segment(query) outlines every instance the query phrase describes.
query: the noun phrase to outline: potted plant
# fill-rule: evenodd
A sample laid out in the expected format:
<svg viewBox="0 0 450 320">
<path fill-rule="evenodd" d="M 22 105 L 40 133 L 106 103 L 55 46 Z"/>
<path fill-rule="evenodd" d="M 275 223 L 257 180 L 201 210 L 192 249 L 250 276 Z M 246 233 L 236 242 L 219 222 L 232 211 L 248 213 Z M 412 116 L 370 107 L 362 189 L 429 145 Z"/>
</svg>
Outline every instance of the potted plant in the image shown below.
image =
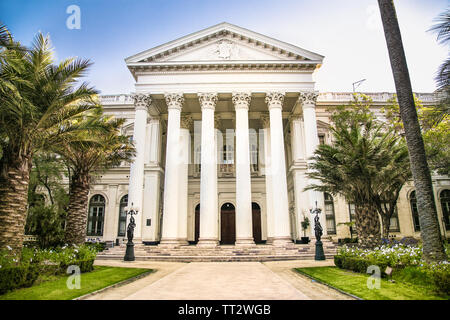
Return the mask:
<svg viewBox="0 0 450 320">
<path fill-rule="evenodd" d="M 308 217 L 304 216 L 304 220 L 301 223 L 302 228 L 304 235 L 301 239 L 303 244 L 308 244 L 310 240 L 308 239 L 310 238 L 306 236 L 306 231 L 310 224 L 309 219 Z"/>
</svg>

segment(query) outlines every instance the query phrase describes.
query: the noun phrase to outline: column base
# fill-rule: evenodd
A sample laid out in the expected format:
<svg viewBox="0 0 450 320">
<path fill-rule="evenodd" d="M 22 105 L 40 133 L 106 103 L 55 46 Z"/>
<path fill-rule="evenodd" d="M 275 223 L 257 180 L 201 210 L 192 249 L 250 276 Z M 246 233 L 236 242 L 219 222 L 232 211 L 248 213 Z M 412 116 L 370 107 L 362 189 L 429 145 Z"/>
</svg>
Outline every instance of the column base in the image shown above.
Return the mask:
<svg viewBox="0 0 450 320">
<path fill-rule="evenodd" d="M 188 243 L 186 239 L 171 239 L 165 238 L 167 239 L 162 238 L 158 246 L 160 247 L 167 248 L 176 248 L 184 245 L 188 245 Z"/>
<path fill-rule="evenodd" d="M 294 245 L 291 238 L 289 237 L 274 237 L 272 243 L 273 246 L 280 247 L 287 247 L 292 246 Z"/>
<path fill-rule="evenodd" d="M 205 248 L 214 248 L 218 246 L 218 240 L 213 238 L 200 238 L 196 246 L 198 247 Z"/>
<path fill-rule="evenodd" d="M 240 247 L 252 247 L 256 246 L 255 242 L 254 242 L 253 238 L 237 238 L 235 242 L 235 246 Z"/>
</svg>

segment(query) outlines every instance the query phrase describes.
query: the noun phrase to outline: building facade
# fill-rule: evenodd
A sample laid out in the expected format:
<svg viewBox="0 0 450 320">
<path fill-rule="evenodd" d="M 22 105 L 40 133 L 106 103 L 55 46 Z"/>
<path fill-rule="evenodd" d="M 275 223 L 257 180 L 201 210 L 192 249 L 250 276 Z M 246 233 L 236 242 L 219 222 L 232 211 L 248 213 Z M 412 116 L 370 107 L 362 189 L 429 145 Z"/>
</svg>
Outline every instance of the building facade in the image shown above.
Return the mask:
<svg viewBox="0 0 450 320">
<path fill-rule="evenodd" d="M 320 93 L 315 90 L 313 77 L 323 60 L 323 56 L 227 23 L 223 23 L 126 58 L 126 63 L 136 82 L 136 93 L 102 96 L 101 101 L 107 114 L 126 119 L 122 134 L 130 136 L 136 146 L 136 155 L 131 165 L 124 164 L 101 174 L 91 188 L 89 207 L 87 237 L 112 241 L 125 238 L 127 222 L 125 207 L 137 208 L 135 239 L 144 243 L 171 246 L 191 244 L 208 247 L 224 244 L 247 246 L 263 243 L 282 245 L 298 240 L 303 236 L 313 236 L 313 228 L 302 231 L 301 222 L 307 217 L 313 222 L 310 209 L 317 206 L 322 209 L 321 220 L 325 237 L 342 238 L 351 236 L 349 227 L 341 224 L 352 220 L 352 206 L 343 199 L 315 191 L 303 191 L 312 181 L 307 178 L 309 160 L 318 144 L 332 142 L 329 130 L 330 108 L 347 103 L 353 98 L 351 93 Z M 399 236 L 419 236 L 417 213 L 413 184 L 403 187 L 397 207 L 397 214 L 391 221 L 392 234 Z M 450 181 L 447 177 L 434 177 L 435 194 L 443 235 L 449 228 Z M 387 93 L 372 93 L 374 112 L 382 118 L 380 109 L 393 94 Z M 418 94 L 424 104 L 433 105 L 434 94 Z"/>
</svg>

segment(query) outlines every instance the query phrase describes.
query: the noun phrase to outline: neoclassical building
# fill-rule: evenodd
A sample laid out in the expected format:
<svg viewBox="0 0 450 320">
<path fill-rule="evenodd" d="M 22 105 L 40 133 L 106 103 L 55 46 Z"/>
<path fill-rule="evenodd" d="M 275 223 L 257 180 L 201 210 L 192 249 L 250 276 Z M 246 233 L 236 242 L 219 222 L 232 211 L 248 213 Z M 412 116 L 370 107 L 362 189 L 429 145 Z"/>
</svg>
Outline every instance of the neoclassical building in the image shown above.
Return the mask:
<svg viewBox="0 0 450 320">
<path fill-rule="evenodd" d="M 208 247 L 224 244 L 247 246 L 263 243 L 282 245 L 298 240 L 305 234 L 300 224 L 306 217 L 313 221 L 309 210 L 317 205 L 322 209 L 321 220 L 325 236 L 343 238 L 351 236 L 349 227 L 341 224 L 353 220 L 353 207 L 343 199 L 319 192 L 303 190 L 311 181 L 307 177 L 309 160 L 319 143 L 330 143 L 329 122 L 330 108 L 350 102 L 352 93 L 320 93 L 315 90 L 314 74 L 320 67 L 324 57 L 309 51 L 227 23 L 222 23 L 134 55 L 125 60 L 136 82 L 135 93 L 101 96 L 106 113 L 128 120 L 122 130 L 135 143 L 136 155 L 131 165 L 124 164 L 101 174 L 92 187 L 90 194 L 87 237 L 112 241 L 125 238 L 127 221 L 124 208 L 132 206 L 137 209 L 135 236 L 136 242 L 173 246 L 192 244 Z M 399 236 L 419 236 L 417 213 L 413 184 L 408 184 L 402 191 L 395 216 L 391 221 L 392 234 Z M 449 228 L 450 181 L 447 177 L 434 177 L 435 195 L 443 235 Z M 374 112 L 382 118 L 380 109 L 393 94 L 387 93 L 369 93 L 374 102 Z M 434 103 L 434 94 L 417 94 L 426 106 Z M 310 226 L 305 232 L 308 237 L 314 234 Z"/>
</svg>

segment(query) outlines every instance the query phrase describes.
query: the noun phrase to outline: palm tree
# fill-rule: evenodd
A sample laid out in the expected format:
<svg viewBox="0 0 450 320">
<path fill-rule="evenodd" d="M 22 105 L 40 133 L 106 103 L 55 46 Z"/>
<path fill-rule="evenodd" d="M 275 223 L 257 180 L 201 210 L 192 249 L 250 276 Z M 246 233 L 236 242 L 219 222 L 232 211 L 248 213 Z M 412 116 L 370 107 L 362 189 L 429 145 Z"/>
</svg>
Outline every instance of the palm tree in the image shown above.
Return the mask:
<svg viewBox="0 0 450 320">
<path fill-rule="evenodd" d="M 437 213 L 433 192 L 431 176 L 427 161 L 424 144 L 418 119 L 405 55 L 403 47 L 402 40 L 393 0 L 378 0 L 393 75 L 396 88 L 401 118 L 404 125 L 405 136 L 409 153 L 412 174 L 416 190 L 418 212 L 421 231 L 421 235 L 423 242 L 423 254 L 425 259 L 429 261 L 442 261 L 446 259 L 446 256 L 442 242 Z"/>
<path fill-rule="evenodd" d="M 407 151 L 400 137 L 392 130 L 388 130 L 384 123 L 377 121 L 369 109 L 371 101 L 362 95 L 360 100 L 355 95 L 355 100 L 350 107 L 346 106 L 338 107 L 336 112 L 332 116 L 333 125 L 329 128 L 333 136 L 333 143 L 329 145 L 320 145 L 317 149 L 313 158 L 312 170 L 306 175 L 320 183 L 310 185 L 305 189 L 313 189 L 318 191 L 341 195 L 350 203 L 355 204 L 355 225 L 358 238 L 362 247 L 371 248 L 379 244 L 381 239 L 379 215 L 387 217 L 382 222 L 389 227 L 389 221 L 392 214 L 391 210 L 383 211 L 386 205 L 394 208 L 401 188 L 409 176 L 409 168 L 407 160 Z"/>
<path fill-rule="evenodd" d="M 2 47 L 0 53 L 0 198 L 0 248 L 8 245 L 15 250 L 20 250 L 23 243 L 24 227 L 27 210 L 27 194 L 33 155 L 40 150 L 46 150 L 64 141 L 70 141 L 71 137 L 76 138 L 79 131 L 84 130 L 82 122 L 76 120 L 88 110 L 99 108 L 95 102 L 96 90 L 83 83 L 76 88 L 76 81 L 85 74 L 91 64 L 88 60 L 68 59 L 55 65 L 49 37 L 38 34 L 29 50 L 15 50 L 19 45 L 13 39 L 9 32 L 5 38 L 11 45 Z"/>
<path fill-rule="evenodd" d="M 97 130 L 90 132 L 94 141 L 81 141 L 68 140 L 66 144 L 53 149 L 63 157 L 70 171 L 69 198 L 68 213 L 66 221 L 66 230 L 65 235 L 66 243 L 71 244 L 83 244 L 85 241 L 87 222 L 88 196 L 93 176 L 105 169 L 120 165 L 124 161 L 129 161 L 134 155 L 134 148 L 128 138 L 120 133 L 121 128 L 125 120 L 109 118 L 97 113 L 97 117 L 90 120 L 90 127 L 95 127 Z"/>
</svg>

